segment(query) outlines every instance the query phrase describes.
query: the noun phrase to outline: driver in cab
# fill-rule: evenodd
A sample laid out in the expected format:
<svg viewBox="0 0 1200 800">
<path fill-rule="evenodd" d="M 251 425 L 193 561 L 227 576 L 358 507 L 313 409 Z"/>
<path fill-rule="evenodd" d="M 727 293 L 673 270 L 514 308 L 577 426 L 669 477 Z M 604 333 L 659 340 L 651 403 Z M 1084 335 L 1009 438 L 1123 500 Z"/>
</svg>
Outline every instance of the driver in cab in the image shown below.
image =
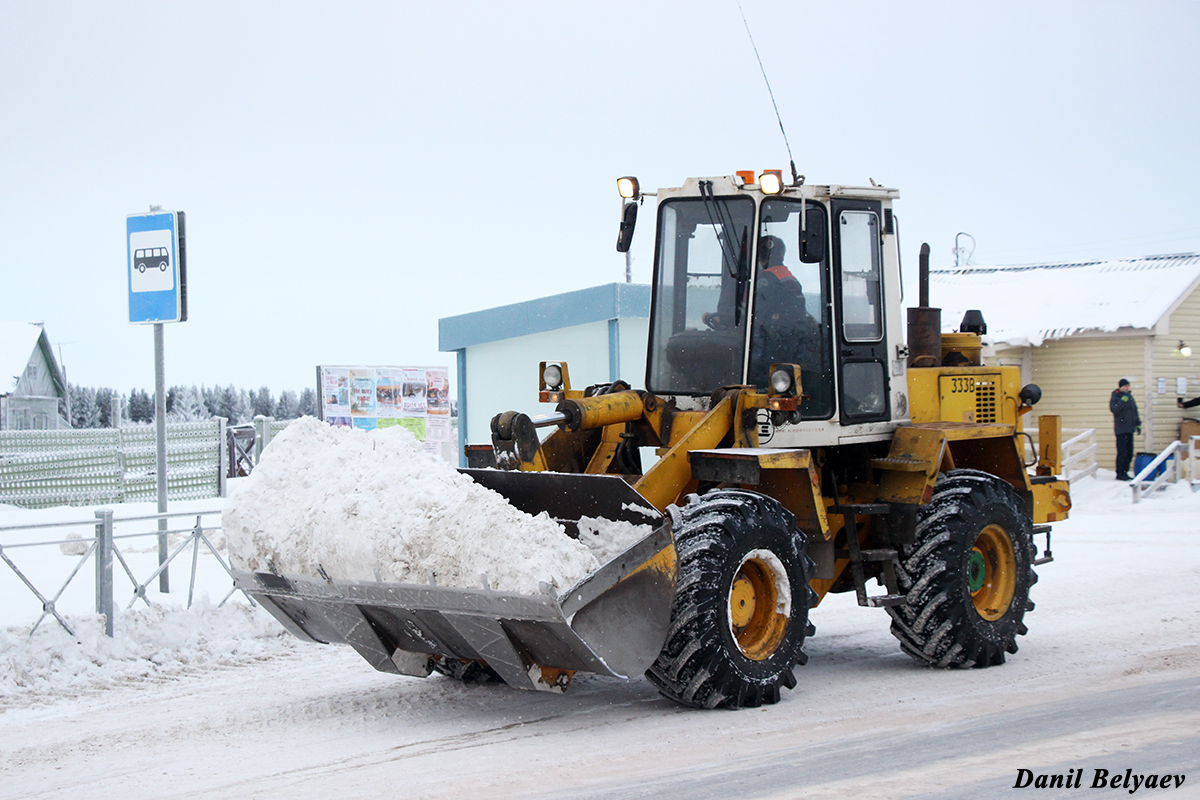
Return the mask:
<svg viewBox="0 0 1200 800">
<path fill-rule="evenodd" d="M 775 331 L 767 334 L 768 338 L 776 338 L 790 331 L 792 339 L 798 334 L 796 329 L 808 319 L 803 291 L 798 280 L 784 263 L 786 247 L 782 239 L 773 235 L 765 235 L 759 239 L 758 256 L 758 275 L 756 288 L 755 309 L 756 325 L 762 331 Z M 727 320 L 728 315 L 717 312 L 703 313 L 702 322 L 714 331 L 732 327 L 732 320 Z"/>
<path fill-rule="evenodd" d="M 762 236 L 759 242 L 758 259 L 759 270 L 756 291 L 756 316 L 759 325 L 764 325 L 770 328 L 793 325 L 806 316 L 805 301 L 801 284 L 784 263 L 786 248 L 782 239 L 773 235 Z"/>
</svg>

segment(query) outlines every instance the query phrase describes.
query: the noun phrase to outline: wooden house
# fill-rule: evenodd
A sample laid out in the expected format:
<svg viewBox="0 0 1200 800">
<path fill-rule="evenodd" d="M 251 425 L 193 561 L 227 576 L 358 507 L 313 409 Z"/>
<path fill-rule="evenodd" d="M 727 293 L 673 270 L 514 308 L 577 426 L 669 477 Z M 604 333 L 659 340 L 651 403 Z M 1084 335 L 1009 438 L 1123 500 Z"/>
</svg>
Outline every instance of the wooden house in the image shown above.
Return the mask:
<svg viewBox="0 0 1200 800">
<path fill-rule="evenodd" d="M 56 360 L 42 323 L 0 322 L 0 430 L 58 429 L 71 427 L 66 414 L 67 382 Z"/>
</svg>

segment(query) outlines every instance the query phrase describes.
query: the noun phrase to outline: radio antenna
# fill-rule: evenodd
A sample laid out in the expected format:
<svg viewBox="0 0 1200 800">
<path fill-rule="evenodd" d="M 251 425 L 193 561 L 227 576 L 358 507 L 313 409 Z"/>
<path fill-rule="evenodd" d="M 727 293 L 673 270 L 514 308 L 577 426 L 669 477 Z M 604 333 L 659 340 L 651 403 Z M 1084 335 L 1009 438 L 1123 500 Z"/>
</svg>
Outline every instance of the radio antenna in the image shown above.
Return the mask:
<svg viewBox="0 0 1200 800">
<path fill-rule="evenodd" d="M 790 147 L 772 90 L 755 43 L 739 0 L 737 5 L 761 71 L 776 115 L 789 157 L 789 163 L 793 180 L 793 185 L 800 185 L 803 181 L 803 176 L 798 175 Z"/>
</svg>

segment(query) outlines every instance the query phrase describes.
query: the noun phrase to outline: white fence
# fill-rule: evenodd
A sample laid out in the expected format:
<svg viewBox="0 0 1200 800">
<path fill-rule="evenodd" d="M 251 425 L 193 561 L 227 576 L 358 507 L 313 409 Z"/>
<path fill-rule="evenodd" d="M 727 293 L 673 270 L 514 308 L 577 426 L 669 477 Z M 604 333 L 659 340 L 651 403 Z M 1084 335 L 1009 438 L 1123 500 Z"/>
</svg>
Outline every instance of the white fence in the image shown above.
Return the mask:
<svg viewBox="0 0 1200 800">
<path fill-rule="evenodd" d="M 157 496 L 155 428 L 147 426 L 104 429 L 0 431 L 0 503 L 30 508 L 42 508 L 60 505 L 91 505 L 155 500 Z M 205 422 L 167 424 L 167 497 L 175 500 L 198 499 L 224 496 L 227 456 L 224 418 L 215 418 Z"/>
</svg>

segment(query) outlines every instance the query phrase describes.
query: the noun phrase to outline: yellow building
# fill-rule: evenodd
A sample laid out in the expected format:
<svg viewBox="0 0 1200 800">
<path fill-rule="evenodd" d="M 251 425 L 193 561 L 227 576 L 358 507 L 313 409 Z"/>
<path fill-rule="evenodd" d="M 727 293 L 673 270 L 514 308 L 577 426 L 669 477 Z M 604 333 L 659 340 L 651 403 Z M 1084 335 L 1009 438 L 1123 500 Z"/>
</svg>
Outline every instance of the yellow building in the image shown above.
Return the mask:
<svg viewBox="0 0 1200 800">
<path fill-rule="evenodd" d="M 1200 408 L 1180 410 L 1176 399 L 1200 396 L 1200 253 L 1109 261 L 1000 267 L 968 267 L 930 271 L 930 305 L 942 308 L 943 331 L 953 331 L 968 308 L 981 309 L 987 324 L 983 350 L 986 363 L 1020 365 L 1023 381 L 1039 384 L 1044 395 L 1032 414 L 1061 414 L 1065 429 L 1096 429 L 1100 469 L 1111 470 L 1116 456 L 1108 399 L 1122 377 L 1130 381 L 1142 420 L 1142 434 L 1134 438 L 1137 451 L 1157 452 L 1179 437 L 1181 420 L 1200 417 Z"/>
</svg>

